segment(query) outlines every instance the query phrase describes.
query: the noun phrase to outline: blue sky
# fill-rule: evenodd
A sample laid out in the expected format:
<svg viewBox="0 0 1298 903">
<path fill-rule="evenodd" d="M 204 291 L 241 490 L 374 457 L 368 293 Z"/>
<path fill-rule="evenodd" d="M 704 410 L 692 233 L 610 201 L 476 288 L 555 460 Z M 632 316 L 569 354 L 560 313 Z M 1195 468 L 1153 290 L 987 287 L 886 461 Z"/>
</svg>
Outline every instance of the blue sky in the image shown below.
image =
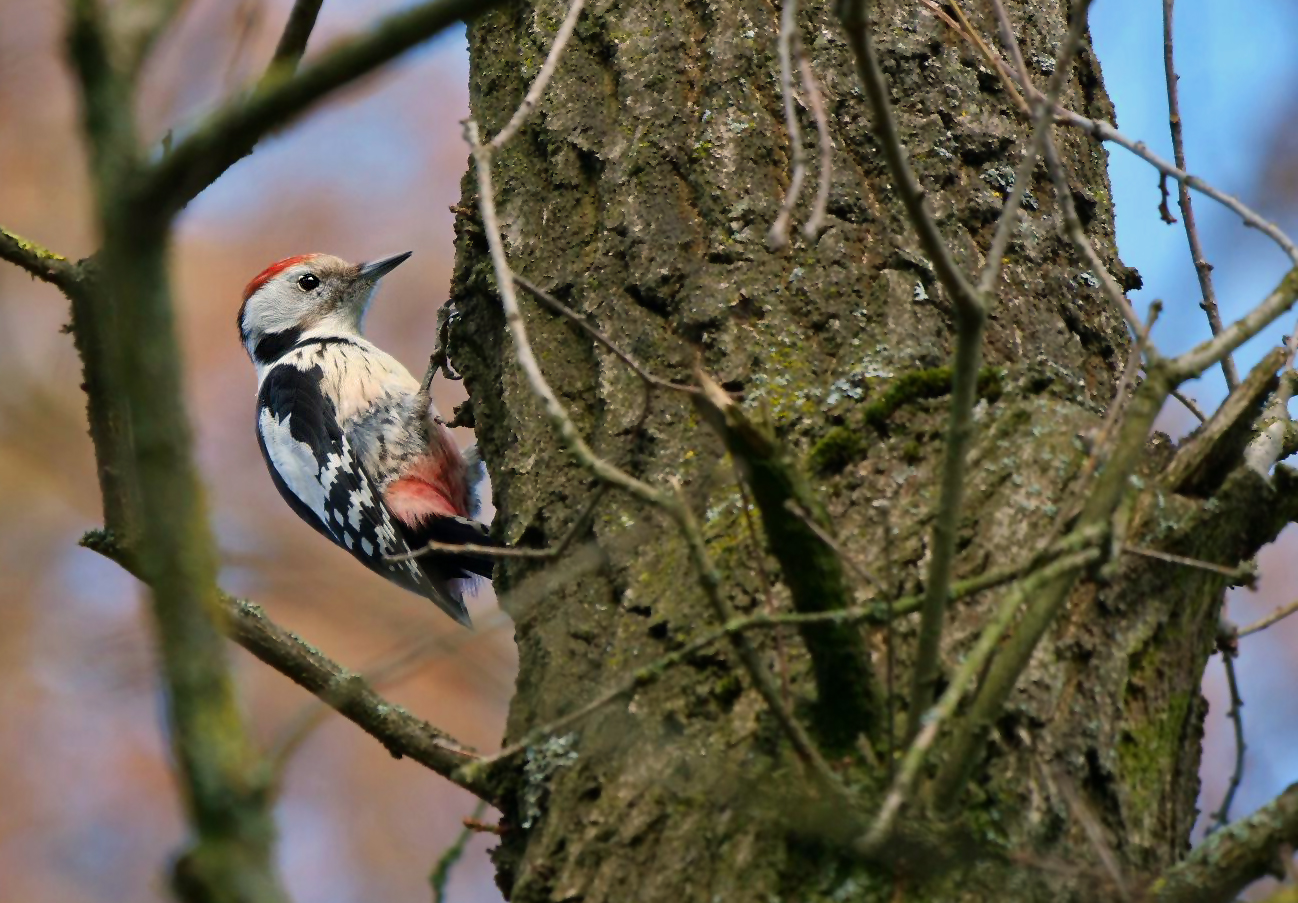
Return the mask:
<svg viewBox="0 0 1298 903">
<path fill-rule="evenodd" d="M 1298 59 L 1291 44 L 1298 31 L 1298 5 L 1288 0 L 1261 0 L 1247 4 L 1181 0 L 1177 4 L 1176 55 L 1189 170 L 1279 220 L 1292 234 L 1298 219 L 1273 198 L 1264 181 L 1265 152 L 1278 128 L 1287 126 L 1298 81 Z M 1121 257 L 1144 276 L 1145 288 L 1133 296 L 1142 312 L 1153 298 L 1163 299 L 1166 309 L 1153 334 L 1159 347 L 1176 353 L 1210 335 L 1199 305 L 1200 293 L 1181 225 L 1162 224 L 1157 213 L 1159 194 L 1155 170 L 1125 150 L 1110 146 L 1110 165 Z M 1245 778 L 1232 813 L 1236 818 L 1259 806 L 1298 777 L 1298 712 L 1289 660 L 1295 634 L 1283 627 L 1243 640 L 1238 666 L 1248 744 Z M 1168 159 L 1172 157 L 1162 55 L 1162 4 L 1156 0 L 1098 0 L 1092 10 L 1092 35 L 1121 129 Z M 1259 232 L 1242 227 L 1236 215 L 1206 198 L 1196 195 L 1195 210 L 1226 323 L 1242 315 L 1278 282 L 1291 264 L 1279 249 Z M 1202 811 L 1216 808 L 1235 752 L 1225 713 L 1227 702 L 1220 661 L 1210 660 L 1203 687 L 1209 699 Z M 1261 592 L 1232 592 L 1228 615 L 1244 624 L 1295 597 L 1290 575 L 1296 538 L 1293 529 L 1261 556 Z M 1244 371 L 1294 325 L 1289 317 L 1241 349 L 1235 360 Z M 1190 390 L 1210 408 L 1223 398 L 1225 385 L 1217 369 Z"/>
<path fill-rule="evenodd" d="M 1252 205 L 1266 207 L 1266 186 L 1260 183 L 1263 154 L 1277 123 L 1284 120 L 1298 81 L 1298 60 L 1291 44 L 1298 31 L 1298 5 L 1286 0 L 1261 0 L 1247 4 L 1179 0 L 1176 13 L 1176 55 L 1189 170 Z M 1181 224 L 1167 225 L 1159 221 L 1157 175 L 1147 163 L 1111 144 L 1109 154 L 1122 260 L 1141 271 L 1146 287 L 1132 295 L 1142 313 L 1154 297 L 1165 301 L 1165 311 L 1153 334 L 1158 345 L 1168 353 L 1182 350 L 1210 335 L 1198 303 L 1200 294 Z M 1121 130 L 1140 139 L 1165 158 L 1172 159 L 1162 53 L 1162 4 L 1156 0 L 1097 0 L 1092 11 L 1092 35 Z M 1240 316 L 1275 285 L 1288 268 L 1287 258 L 1265 236 L 1242 227 L 1235 215 L 1205 197 L 1195 197 L 1195 210 L 1226 322 Z M 1237 363 L 1245 369 L 1291 327 L 1291 322 L 1265 334 L 1242 350 Z M 1193 390 L 1209 406 L 1222 398 L 1224 383 L 1216 371 Z"/>
</svg>

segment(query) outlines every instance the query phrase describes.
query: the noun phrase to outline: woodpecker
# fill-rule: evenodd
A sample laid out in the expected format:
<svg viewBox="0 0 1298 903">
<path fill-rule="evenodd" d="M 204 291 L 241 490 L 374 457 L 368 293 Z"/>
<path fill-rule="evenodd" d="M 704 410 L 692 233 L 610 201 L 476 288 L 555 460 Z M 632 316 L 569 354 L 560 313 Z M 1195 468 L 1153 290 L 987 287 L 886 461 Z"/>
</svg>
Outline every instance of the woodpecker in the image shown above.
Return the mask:
<svg viewBox="0 0 1298 903">
<path fill-rule="evenodd" d="M 463 626 L 472 626 L 461 593 L 479 577 L 491 577 L 492 559 L 475 554 L 431 554 L 395 563 L 384 558 L 418 549 L 430 542 L 495 545 L 477 518 L 480 505 L 476 489 L 484 471 L 474 449 L 465 460 L 430 399 L 431 370 L 421 385 L 401 364 L 361 335 L 361 322 L 378 280 L 411 256 L 408 252 L 363 264 L 351 264 L 328 254 L 305 254 L 269 265 L 246 286 L 238 319 L 241 340 L 256 369 L 258 383 L 256 427 L 259 445 L 276 489 L 295 512 L 320 533 L 388 580 L 430 599 Z"/>
</svg>

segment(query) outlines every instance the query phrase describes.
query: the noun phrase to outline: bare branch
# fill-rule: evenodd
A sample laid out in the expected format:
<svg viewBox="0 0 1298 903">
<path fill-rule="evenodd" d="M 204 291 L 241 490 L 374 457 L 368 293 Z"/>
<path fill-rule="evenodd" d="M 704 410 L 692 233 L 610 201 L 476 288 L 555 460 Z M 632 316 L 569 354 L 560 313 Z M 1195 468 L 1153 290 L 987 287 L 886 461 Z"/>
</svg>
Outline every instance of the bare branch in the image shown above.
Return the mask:
<svg viewBox="0 0 1298 903">
<path fill-rule="evenodd" d="M 1198 419 L 1200 423 L 1205 423 L 1208 418 L 1192 399 L 1180 390 L 1173 390 L 1170 395 L 1179 402 L 1194 416 Z"/>
<path fill-rule="evenodd" d="M 931 703 L 940 671 L 940 647 L 964 491 L 966 459 L 973 432 L 972 414 L 977 392 L 977 375 L 981 360 L 983 333 L 987 317 L 986 302 L 956 263 L 925 202 L 924 193 L 911 168 L 893 116 L 887 88 L 874 47 L 870 20 L 871 0 L 845 0 L 839 12 L 855 58 L 857 71 L 870 103 L 885 160 L 921 244 L 954 307 L 956 344 L 952 373 L 952 395 L 942 469 L 941 491 L 933 528 L 933 540 L 912 687 L 907 736 L 913 738 L 920 729 L 919 718 Z"/>
<path fill-rule="evenodd" d="M 1298 600 L 1276 609 L 1270 614 L 1238 630 L 1235 635 L 1241 638 L 1261 631 L 1286 618 L 1298 611 Z"/>
<path fill-rule="evenodd" d="M 79 82 L 85 135 L 91 161 L 98 229 L 103 234 L 101 303 L 74 305 L 78 332 L 84 329 L 98 352 L 84 361 L 95 379 L 91 407 L 107 406 L 122 423 L 121 442 L 95 451 L 101 463 L 122 472 L 120 508 L 105 497 L 106 514 L 123 516 L 123 541 L 150 590 L 150 615 L 156 633 L 160 675 L 165 684 L 169 734 L 182 800 L 195 838 L 172 872 L 181 897 L 265 903 L 286 899 L 275 868 L 271 840 L 274 834 L 259 756 L 245 730 L 216 621 L 221 611 L 215 584 L 215 557 L 194 462 L 182 391 L 181 362 L 168 276 L 166 218 L 131 202 L 128 186 L 137 183 L 139 164 L 131 85 L 115 63 L 101 6 L 96 0 L 75 0 L 71 7 L 70 56 Z"/>
<path fill-rule="evenodd" d="M 628 353 L 618 346 L 606 334 L 548 292 L 518 274 L 513 274 L 514 281 L 547 307 L 578 325 L 593 339 L 617 357 L 644 382 L 655 387 L 690 395 L 697 394 L 700 390 L 696 387 L 675 383 L 657 376 L 652 373 Z"/>
<path fill-rule="evenodd" d="M 1242 717 L 1243 700 L 1240 694 L 1233 658 L 1238 654 L 1237 633 L 1223 624 L 1218 629 L 1217 648 L 1221 656 L 1227 679 L 1230 705 L 1227 715 L 1232 723 L 1235 746 L 1235 763 L 1229 783 L 1219 808 L 1209 816 L 1212 821 L 1207 830 L 1211 833 L 1225 827 L 1229 822 L 1229 811 L 1243 778 L 1245 763 L 1246 747 Z"/>
<path fill-rule="evenodd" d="M 1256 434 L 1244 451 L 1244 463 L 1265 479 L 1269 480 L 1272 467 L 1280 460 L 1290 454 L 1298 443 L 1298 427 L 1289 416 L 1288 405 L 1298 387 L 1298 375 L 1291 369 L 1286 369 L 1280 374 L 1279 383 L 1254 427 Z"/>
<path fill-rule="evenodd" d="M 1184 181 L 1178 181 L 1178 199 L 1188 243 L 1202 292 L 1201 306 L 1207 316 L 1212 334 L 1216 336 L 1222 331 L 1222 324 L 1211 274 L 1213 268 L 1205 258 L 1196 223 L 1190 192 Z M 1176 166 L 1183 170 L 1187 168 L 1179 100 L 1178 77 L 1174 63 L 1174 0 L 1163 0 L 1164 57 L 1165 75 L 1169 108 L 1169 122 Z M 1239 380 L 1233 360 L 1227 354 L 1220 363 L 1228 389 L 1233 391 Z"/>
<path fill-rule="evenodd" d="M 379 663 L 365 669 L 358 677 L 372 689 L 377 690 L 405 680 L 440 656 L 452 654 L 473 640 L 509 622 L 508 616 L 501 611 L 494 611 L 485 621 L 475 624 L 475 633 L 461 631 L 422 638 Z M 326 693 L 304 705 L 279 733 L 267 754 L 272 774 L 270 788 L 272 795 L 278 796 L 292 758 L 313 733 L 342 704 L 342 698 L 353 692 L 356 676 L 350 674 L 347 679 L 335 680 L 335 692 Z M 442 735 L 435 744 L 465 758 L 476 758 L 478 754 Z"/>
<path fill-rule="evenodd" d="M 388 15 L 364 35 L 336 44 L 292 75 L 276 66 L 247 98 L 231 102 L 214 113 L 191 134 L 179 141 L 166 156 L 145 171 L 139 191 L 143 202 L 162 212 L 179 210 L 242 157 L 246 156 L 264 135 L 283 126 L 331 92 L 371 72 L 456 23 L 487 11 L 502 0 L 430 0 Z"/>
<path fill-rule="evenodd" d="M 1241 585 L 1252 581 L 1256 577 L 1254 568 L 1250 563 L 1234 568 L 1198 559 L 1158 550 L 1126 545 L 1120 550 L 1124 553 L 1215 573 L 1240 582 L 1233 585 Z"/>
<path fill-rule="evenodd" d="M 478 754 L 431 725 L 379 696 L 360 675 L 353 674 L 289 631 L 275 624 L 256 603 L 218 591 L 217 598 L 222 615 L 219 625 L 225 634 L 261 661 L 292 680 L 379 741 L 394 756 L 406 756 L 482 798 L 488 798 L 485 786 L 465 781 L 455 772 L 466 760 Z M 105 531 L 94 531 L 83 536 L 80 544 L 119 564 L 139 579 L 143 579 L 134 556 Z"/>
<path fill-rule="evenodd" d="M 768 243 L 772 250 L 780 250 L 788 245 L 790 223 L 793 211 L 799 199 L 806 172 L 805 152 L 795 106 L 796 102 L 793 86 L 794 55 L 802 58 L 797 19 L 797 0 L 784 0 L 781 10 L 780 30 L 777 42 L 777 49 L 780 62 L 780 80 L 786 132 L 789 144 L 791 168 L 790 183 L 777 216 L 768 233 Z"/>
<path fill-rule="evenodd" d="M 1261 407 L 1266 394 L 1275 384 L 1277 371 L 1283 366 L 1286 355 L 1285 348 L 1276 347 L 1263 357 L 1213 414 L 1178 450 L 1170 465 L 1164 471 L 1160 480 L 1173 491 L 1180 491 L 1202 479 L 1204 475 L 1223 454 L 1231 453 L 1232 438 L 1243 421 L 1254 416 Z"/>
<path fill-rule="evenodd" d="M 542 401 L 546 416 L 575 458 L 601 481 L 611 484 L 656 507 L 670 507 L 669 496 L 627 473 L 595 454 L 583 438 L 541 371 L 532 349 L 515 290 L 515 278 L 504 251 L 495 203 L 492 175 L 492 146 L 480 144 L 477 123 L 470 119 L 465 122 L 465 137 L 472 150 L 479 187 L 479 205 L 508 328 L 513 338 L 516 356 L 534 394 Z"/>
<path fill-rule="evenodd" d="M 1218 189 L 1196 176 L 1158 156 L 1142 142 L 1129 138 L 1108 122 L 1089 118 L 1070 110 L 1056 108 L 1056 114 L 1061 124 L 1078 128 L 1089 133 L 1099 141 L 1109 141 L 1121 146 L 1145 160 L 1162 173 L 1219 202 L 1240 216 L 1246 225 L 1259 230 L 1272 239 L 1294 263 L 1298 265 L 1298 248 L 1280 228 L 1250 208 L 1234 196 Z"/>
<path fill-rule="evenodd" d="M 819 155 L 818 185 L 811 212 L 803 228 L 804 236 L 810 240 L 815 240 L 823 229 L 832 182 L 833 160 L 833 146 L 823 96 L 809 59 L 801 50 L 801 39 L 798 43 L 798 61 L 803 89 L 816 124 Z"/>
<path fill-rule="evenodd" d="M 1193 378 L 1221 360 L 1289 310 L 1298 300 L 1298 266 L 1284 276 L 1277 288 L 1250 312 L 1217 335 L 1171 361 L 1170 375 L 1177 381 Z"/>
<path fill-rule="evenodd" d="M 897 814 L 908 799 L 928 753 L 941 728 L 954 713 L 966 693 L 980 674 L 1026 600 L 1043 585 L 1062 576 L 1072 575 L 1098 560 L 1101 555 L 1099 550 L 1089 549 L 1061 557 L 1025 580 L 1008 594 L 983 630 L 973 648 L 965 655 L 938 703 L 918 719 L 921 725 L 905 756 L 871 828 L 860 843 L 867 850 L 879 849 L 890 833 Z"/>
</svg>

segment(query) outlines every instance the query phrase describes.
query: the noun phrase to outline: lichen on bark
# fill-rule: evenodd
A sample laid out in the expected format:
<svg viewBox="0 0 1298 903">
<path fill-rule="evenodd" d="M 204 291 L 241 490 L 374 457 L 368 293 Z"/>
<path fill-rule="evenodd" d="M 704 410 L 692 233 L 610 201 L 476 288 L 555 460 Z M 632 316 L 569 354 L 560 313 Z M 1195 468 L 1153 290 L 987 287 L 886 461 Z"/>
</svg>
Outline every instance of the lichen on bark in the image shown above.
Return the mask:
<svg viewBox="0 0 1298 903">
<path fill-rule="evenodd" d="M 847 46 L 828 2 L 802 4 L 801 33 L 829 106 L 835 156 L 826 232 L 775 254 L 764 243 L 787 186 L 789 161 L 775 52 L 779 10 L 756 0 L 675 0 L 649 5 L 607 0 L 589 8 L 536 116 L 496 160 L 497 205 L 512 266 L 587 316 L 660 375 L 688 382 L 696 358 L 815 473 L 814 483 L 845 547 L 898 593 L 919 589 L 935 500 L 951 349 L 949 306 L 891 188 Z M 1182 855 L 1192 818 L 1202 706 L 1197 690 L 1222 584 L 1199 575 L 1168 575 L 1144 562 L 1129 564 L 1111 584 L 1082 583 L 1011 697 L 964 806 L 965 843 L 940 874 L 899 876 L 837 848 L 838 815 L 818 805 L 810 781 L 728 651 L 701 654 L 619 707 L 586 719 L 541 787 L 522 769 L 503 777 L 515 806 L 497 860 L 501 888 L 514 900 L 636 900 L 790 899 L 888 900 L 905 880 L 908 899 L 1084 899 L 1088 881 L 1014 863 L 1011 850 L 1088 865 L 1096 859 L 1061 785 L 1072 786 L 1100 820 L 1123 866 L 1149 871 Z M 1113 393 L 1128 346 L 1126 330 L 1061 235 L 1048 175 L 1038 168 L 994 298 L 984 351 L 988 382 L 980 402 L 955 577 L 1010 563 L 1049 530 Z M 631 669 L 678 647 L 709 620 L 682 542 L 660 516 L 610 492 L 585 538 L 600 554 L 534 602 L 512 606 L 511 591 L 531 578 L 528 564 L 503 564 L 495 586 L 516 622 L 521 666 L 507 740 L 567 712 Z M 985 62 L 918 4 L 887 2 L 876 9 L 876 33 L 903 137 L 942 230 L 962 266 L 981 265 L 1025 129 Z M 532 307 L 527 320 L 539 361 L 593 447 L 651 482 L 679 477 L 699 515 L 734 609 L 746 613 L 767 605 L 754 554 L 779 574 L 767 550 L 755 551 L 722 445 L 680 397 L 657 393 L 641 432 L 639 381 L 570 324 Z M 466 175 L 459 211 L 451 354 L 469 389 L 505 541 L 541 544 L 559 538 L 584 508 L 594 482 L 561 448 L 514 363 L 476 210 L 476 183 Z M 506 122 L 540 65 L 564 8 L 558 0 L 505 6 L 469 27 L 472 114 L 488 136 Z M 1139 281 L 1117 258 L 1104 149 L 1077 133 L 1057 136 L 1089 237 L 1123 286 Z M 1026 0 L 1009 4 L 1030 60 L 1065 33 L 1062 5 Z M 949 667 L 971 645 L 997 596 L 993 592 L 952 607 L 942 656 Z M 1083 46 L 1062 102 L 1111 119 L 1096 60 Z M 768 633 L 760 645 L 773 669 L 782 655 L 791 697 L 806 702 L 814 693 L 807 654 L 791 637 L 779 649 Z M 892 739 L 840 763 L 865 798 L 878 793 Z M 889 686 L 904 687 L 916 625 L 903 618 L 894 631 L 899 667 Z M 882 632 L 863 635 L 875 669 L 885 669 Z M 1267 541 L 1270 524 L 1255 524 L 1233 549 Z M 803 134 L 813 160 L 815 128 L 802 104 Z M 1164 582 L 1155 602 L 1137 605 L 1152 579 Z M 903 693 L 886 698 L 901 724 Z M 775 605 L 788 605 L 786 586 L 775 586 Z M 537 810 L 520 826 L 524 800 Z"/>
</svg>

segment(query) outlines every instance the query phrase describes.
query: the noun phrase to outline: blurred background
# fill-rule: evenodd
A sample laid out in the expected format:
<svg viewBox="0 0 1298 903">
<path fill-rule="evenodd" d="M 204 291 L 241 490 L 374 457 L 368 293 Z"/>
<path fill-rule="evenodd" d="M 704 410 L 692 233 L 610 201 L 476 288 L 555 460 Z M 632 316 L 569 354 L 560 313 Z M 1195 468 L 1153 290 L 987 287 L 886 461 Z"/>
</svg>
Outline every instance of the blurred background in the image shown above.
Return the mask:
<svg viewBox="0 0 1298 903">
<path fill-rule="evenodd" d="M 416 256 L 386 279 L 368 318 L 368 334 L 419 373 L 433 344 L 436 309 L 447 295 L 452 251 L 451 206 L 468 159 L 458 123 L 467 113 L 467 63 L 462 32 L 438 40 L 341 95 L 240 162 L 186 211 L 177 236 L 174 271 L 198 450 L 228 590 L 253 596 L 278 620 L 349 667 L 362 670 L 404 658 L 408 666 L 383 692 L 471 745 L 497 748 L 515 672 L 511 631 L 496 618 L 489 589 L 471 606 L 480 630 L 464 633 L 427 603 L 377 580 L 298 521 L 274 494 L 252 436 L 254 374 L 236 339 L 234 320 L 243 284 L 268 263 L 293 254 L 323 250 L 356 260 L 410 249 Z M 99 503 L 75 354 L 66 334 L 67 304 L 56 292 L 4 264 L 0 276 L 0 576 L 0 888 L 5 898 L 57 903 L 166 900 L 163 866 L 184 833 L 161 733 L 161 709 L 139 589 L 116 566 L 75 545 L 82 532 L 99 524 Z M 326 903 L 428 900 L 427 874 L 473 808 L 473 799 L 414 763 L 393 760 L 372 740 L 339 718 L 328 718 L 288 761 L 278 812 L 283 870 L 296 900 Z M 1182 0 L 1178 5 L 1178 58 L 1190 169 L 1298 229 L 1298 59 L 1291 52 L 1298 12 L 1288 0 L 1261 0 L 1246 7 Z M 94 250 L 72 84 L 62 60 L 62 4 L 41 0 L 0 0 L 0 223 L 72 257 Z M 257 75 L 273 48 L 288 0 L 193 0 L 150 63 L 140 113 L 147 138 L 185 131 L 218 101 Z M 1182 228 L 1159 222 L 1157 175 L 1144 164 L 1116 150 L 1111 156 L 1122 255 L 1145 276 L 1138 306 L 1160 297 L 1168 305 L 1154 335 L 1173 352 L 1208 335 Z M 1244 641 L 1239 665 L 1249 746 L 1245 781 L 1233 814 L 1243 815 L 1298 777 L 1298 707 L 1297 618 Z M 1170 158 L 1158 3 L 1096 0 L 1092 30 L 1121 126 Z M 1245 312 L 1288 267 L 1281 253 L 1218 207 L 1199 199 L 1196 209 L 1227 321 Z M 267 750 L 283 744 L 312 700 L 283 678 L 231 647 L 253 731 Z M 1212 661 L 1204 686 L 1210 700 L 1202 809 L 1216 808 L 1234 760 L 1220 662 Z M 1243 624 L 1298 595 L 1290 567 L 1294 535 L 1263 553 L 1260 591 L 1232 595 L 1229 615 Z M 486 853 L 494 838 L 477 835 L 449 884 L 453 903 L 500 900 Z M 401 4 L 390 0 L 327 0 L 311 46 L 316 49 Z M 1244 370 L 1293 325 L 1288 322 L 1238 356 Z M 1190 391 L 1209 409 L 1224 395 L 1219 373 Z M 1169 408 L 1161 426 L 1179 435 L 1193 426 L 1185 412 Z M 441 382 L 438 403 L 446 413 L 463 397 L 455 385 Z"/>
</svg>

